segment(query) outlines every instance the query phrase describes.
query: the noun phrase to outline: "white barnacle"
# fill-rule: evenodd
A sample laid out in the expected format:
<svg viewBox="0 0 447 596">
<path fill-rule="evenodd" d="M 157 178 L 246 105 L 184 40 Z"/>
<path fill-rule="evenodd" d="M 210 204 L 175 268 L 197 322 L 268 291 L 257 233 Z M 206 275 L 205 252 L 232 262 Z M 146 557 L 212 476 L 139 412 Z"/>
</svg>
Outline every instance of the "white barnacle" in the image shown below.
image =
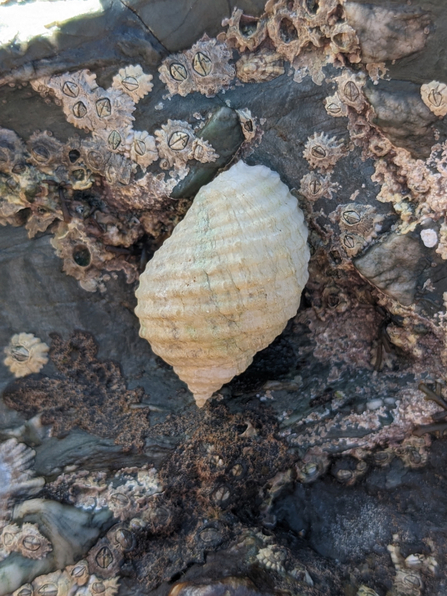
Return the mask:
<svg viewBox="0 0 447 596">
<path fill-rule="evenodd" d="M 132 131 L 126 141 L 128 149 L 129 147 L 130 158 L 145 170 L 148 166 L 158 159 L 159 155 L 157 150 L 155 138 L 146 131 Z"/>
<path fill-rule="evenodd" d="M 9 344 L 4 350 L 6 357 L 3 362 L 10 370 L 17 379 L 33 373 L 39 372 L 48 361 L 47 355 L 49 348 L 46 344 L 32 334 L 26 333 L 20 333 L 14 335 L 11 339 Z"/>
<path fill-rule="evenodd" d="M 421 85 L 421 97 L 427 107 L 437 116 L 444 117 L 447 113 L 447 85 L 438 81 L 432 81 L 429 83 Z"/>
<path fill-rule="evenodd" d="M 112 87 L 126 94 L 136 103 L 153 89 L 153 84 L 152 82 L 153 76 L 144 73 L 142 67 L 139 65 L 131 65 L 119 70 L 117 75 L 113 78 Z"/>
<path fill-rule="evenodd" d="M 339 143 L 335 137 L 330 137 L 323 133 L 313 133 L 315 134 L 308 138 L 303 155 L 308 162 L 311 168 L 316 168 L 322 171 L 332 170 L 337 161 L 346 153 L 342 143 Z"/>
<path fill-rule="evenodd" d="M 169 120 L 166 124 L 162 125 L 160 130 L 155 131 L 156 142 L 159 155 L 161 159 L 161 168 L 166 169 L 172 167 L 178 168 L 184 166 L 190 159 L 195 159 L 203 163 L 213 161 L 218 157 L 211 145 L 206 141 L 195 136 L 193 128 L 186 122 L 174 120 Z"/>
</svg>

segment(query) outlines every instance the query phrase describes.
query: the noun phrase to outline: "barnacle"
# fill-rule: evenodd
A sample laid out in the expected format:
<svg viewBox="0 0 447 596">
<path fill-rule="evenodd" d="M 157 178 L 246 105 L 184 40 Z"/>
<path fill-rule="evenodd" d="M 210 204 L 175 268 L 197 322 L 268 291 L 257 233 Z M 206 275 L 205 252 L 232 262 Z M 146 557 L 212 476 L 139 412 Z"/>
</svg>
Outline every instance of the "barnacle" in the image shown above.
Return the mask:
<svg viewBox="0 0 447 596">
<path fill-rule="evenodd" d="M 112 512 L 115 517 L 123 521 L 130 519 L 137 513 L 137 506 L 134 500 L 131 488 L 121 486 L 117 488 L 109 488 L 106 498 L 108 507 Z"/>
<path fill-rule="evenodd" d="M 368 150 L 370 151 L 372 155 L 378 157 L 382 157 L 386 155 L 390 152 L 393 147 L 392 143 L 387 139 L 384 135 L 376 134 L 369 140 Z"/>
<path fill-rule="evenodd" d="M 77 137 L 69 139 L 67 144 L 70 148 L 69 155 L 69 160 L 74 168 L 85 168 L 89 171 L 96 173 L 103 174 L 107 164 L 111 157 L 111 152 L 102 138 L 92 135 L 92 137 L 81 140 Z"/>
<path fill-rule="evenodd" d="M 348 203 L 350 204 L 339 205 L 336 210 L 330 216 L 332 221 L 337 221 L 342 232 L 348 233 L 353 233 L 362 237 L 365 243 L 376 237 L 384 217 L 376 212 L 375 208 L 369 205 L 364 205 L 356 203 Z"/>
<path fill-rule="evenodd" d="M 432 81 L 429 83 L 421 85 L 421 97 L 425 104 L 436 116 L 444 117 L 447 113 L 447 84 L 436 81 Z"/>
<path fill-rule="evenodd" d="M 239 52 L 255 50 L 265 39 L 267 35 L 266 22 L 265 18 L 260 19 L 244 15 L 242 9 L 234 8 L 231 17 L 227 18 L 222 21 L 222 26 L 228 27 L 227 31 L 218 37 L 225 40 L 230 47 L 236 48 Z"/>
<path fill-rule="evenodd" d="M 92 574 L 89 579 L 88 583 L 82 589 L 80 596 L 115 596 L 118 592 L 119 587 L 118 583 L 120 579 L 116 577 L 108 579 L 103 579 Z"/>
<path fill-rule="evenodd" d="M 336 92 L 334 95 L 326 97 L 324 101 L 326 110 L 328 114 L 334 117 L 343 117 L 347 116 L 347 109 L 346 104 L 342 101 Z"/>
<path fill-rule="evenodd" d="M 270 545 L 266 547 L 261 549 L 260 549 L 256 557 L 257 560 L 265 567 L 270 570 L 273 570 L 279 572 L 284 572 L 285 570 L 283 564 L 286 558 L 287 554 L 285 550 L 275 545 Z"/>
<path fill-rule="evenodd" d="M 75 585 L 75 583 L 65 570 L 61 570 L 46 575 L 42 575 L 33 580 L 32 585 L 35 595 L 40 596 L 69 596 L 72 592 L 71 588 Z"/>
<path fill-rule="evenodd" d="M 158 152 L 156 147 L 155 138 L 145 131 L 132 131 L 127 140 L 127 144 L 130 148 L 130 158 L 141 166 L 144 171 L 151 163 L 152 163 L 158 159 Z"/>
<path fill-rule="evenodd" d="M 102 244 L 94 238 L 88 235 L 84 223 L 80 220 L 75 219 L 68 223 L 61 222 L 58 227 L 54 236 L 51 240 L 51 244 L 55 248 L 57 256 L 63 259 L 63 271 L 68 275 L 75 277 L 80 283 L 81 287 L 88 291 L 94 292 L 100 287 L 101 281 L 101 271 L 106 261 L 112 259 L 114 255 L 104 250 Z"/>
<path fill-rule="evenodd" d="M 89 578 L 90 574 L 88 565 L 87 561 L 83 559 L 79 561 L 73 565 L 66 567 L 65 571 L 70 577 L 72 581 L 75 585 L 82 586 L 86 584 Z"/>
<path fill-rule="evenodd" d="M 18 549 L 18 542 L 21 535 L 20 529 L 17 524 L 6 524 L 2 529 L 0 536 L 0 548 L 3 555 L 9 554 L 14 551 Z"/>
<path fill-rule="evenodd" d="M 332 170 L 337 161 L 345 154 L 343 144 L 338 142 L 335 137 L 330 137 L 323 133 L 315 133 L 307 140 L 303 154 L 303 155 L 308 162 L 311 168 L 317 168 L 323 171 Z"/>
<path fill-rule="evenodd" d="M 375 465 L 382 467 L 389 465 L 395 457 L 395 451 L 391 448 L 387 448 L 374 452 L 372 455 L 372 460 Z"/>
<path fill-rule="evenodd" d="M 236 110 L 246 143 L 252 141 L 257 135 L 262 133 L 256 125 L 256 118 L 254 118 L 250 110 L 246 108 Z"/>
<path fill-rule="evenodd" d="M 395 578 L 393 586 L 397 594 L 401 594 L 407 596 L 419 596 L 422 594 L 423 584 L 420 575 L 417 571 L 410 571 L 403 569 L 397 569 Z"/>
<path fill-rule="evenodd" d="M 162 160 L 166 162 L 164 166 L 161 164 L 164 169 L 171 167 L 181 167 L 185 165 L 188 160 L 195 159 L 203 163 L 216 160 L 217 156 L 210 144 L 206 141 L 195 137 L 192 127 L 186 122 L 174 120 L 168 120 L 167 124 L 161 126 L 161 130 L 155 131 L 156 142 L 159 155 Z"/>
<path fill-rule="evenodd" d="M 87 69 L 83 69 L 77 71 L 65 73 L 61 75 L 46 76 L 35 79 L 30 82 L 32 88 L 43 96 L 45 96 L 51 93 L 61 102 L 76 102 L 83 98 L 88 97 L 93 90 L 97 88 L 96 78 L 96 74 L 92 73 Z"/>
<path fill-rule="evenodd" d="M 3 362 L 17 378 L 25 376 L 35 372 L 39 372 L 48 361 L 47 353 L 49 349 L 47 345 L 32 334 L 24 333 L 13 335 L 9 344 L 4 350 L 6 357 Z"/>
<path fill-rule="evenodd" d="M 303 177 L 300 182 L 300 193 L 308 199 L 308 200 L 315 201 L 320 198 L 325 197 L 331 200 L 332 194 L 336 187 L 331 181 L 330 175 L 324 175 L 314 172 L 310 172 Z"/>
<path fill-rule="evenodd" d="M 51 132 L 47 131 L 42 132 L 35 132 L 29 139 L 27 143 L 27 148 L 29 152 L 30 156 L 29 160 L 31 164 L 37 167 L 42 171 L 51 175 L 58 165 L 60 165 L 63 160 L 63 144 L 53 136 Z"/>
<path fill-rule="evenodd" d="M 7 225 L 14 225 L 15 219 L 16 214 L 22 210 L 23 206 L 19 204 L 14 204 L 0 198 L 0 225 L 4 226 Z M 0 186 L 0 192 L 1 190 L 1 184 Z"/>
<path fill-rule="evenodd" d="M 105 537 L 98 541 L 94 547 L 90 550 L 87 559 L 90 572 L 91 573 L 98 575 L 102 578 L 109 578 L 118 574 L 123 559 L 123 555 L 121 550 L 112 545 L 108 539 Z"/>
<path fill-rule="evenodd" d="M 320 44 L 321 33 L 316 29 L 312 30 L 305 26 L 303 22 L 295 18 L 292 21 L 292 16 L 286 7 L 280 7 L 270 16 L 267 22 L 267 30 L 277 52 L 282 55 L 285 59 L 292 63 L 306 45 L 310 43 L 318 47 Z"/>
<path fill-rule="evenodd" d="M 329 460 L 326 454 L 319 452 L 314 452 L 316 453 L 308 452 L 301 462 L 296 465 L 297 479 L 304 484 L 308 484 L 314 482 L 319 477 L 326 472 L 329 465 Z"/>
<path fill-rule="evenodd" d="M 118 126 L 111 129 L 107 128 L 103 129 L 99 128 L 92 135 L 93 142 L 100 146 L 103 145 L 106 150 L 114 154 L 118 154 L 127 153 L 126 139 L 132 134 L 132 127 L 129 125 L 125 127 Z"/>
<path fill-rule="evenodd" d="M 184 97 L 195 90 L 195 82 L 190 71 L 190 67 L 187 54 L 182 53 L 169 56 L 165 59 L 159 69 L 160 79 L 168 88 L 171 95 L 179 94 Z"/>
<path fill-rule="evenodd" d="M 340 22 L 331 27 L 322 27 L 322 31 L 331 39 L 331 49 L 334 54 L 340 53 L 341 54 L 347 54 L 351 63 L 360 62 L 360 50 L 359 39 L 354 28 L 352 28 L 347 22 Z"/>
<path fill-rule="evenodd" d="M 318 27 L 324 25 L 330 21 L 330 18 L 337 9 L 340 3 L 340 0 L 320 0 L 316 1 L 312 0 L 295 0 L 294 7 L 297 11 L 299 15 L 306 23 L 308 25 L 312 27 Z M 271 4 L 273 4 L 273 0 L 270 0 L 266 7 Z"/>
<path fill-rule="evenodd" d="M 171 56 L 164 60 L 159 70 L 161 81 L 167 85 L 170 95 L 180 94 L 184 96 L 193 91 L 197 91 L 209 97 L 228 87 L 235 75 L 234 66 L 228 64 L 232 54 L 225 43 L 209 37 L 205 34 L 199 41 L 183 53 Z"/>
<path fill-rule="evenodd" d="M 121 523 L 114 526 L 107 532 L 107 537 L 112 545 L 118 550 L 122 552 L 127 552 L 133 549 L 136 543 L 135 537 L 129 526 Z"/>
<path fill-rule="evenodd" d="M 428 447 L 427 438 L 423 436 L 419 437 L 414 435 L 407 438 L 396 448 L 396 454 L 403 462 L 406 467 L 417 468 L 425 466 L 427 462 L 429 454 L 427 449 Z"/>
<path fill-rule="evenodd" d="M 24 557 L 32 559 L 43 559 L 52 549 L 51 543 L 40 533 L 38 527 L 34 524 L 28 523 L 24 523 L 20 530 L 20 535 L 17 537 L 16 546 L 13 550 L 19 551 Z"/>
<path fill-rule="evenodd" d="M 112 87 L 127 94 L 136 103 L 153 89 L 153 83 L 151 82 L 154 76 L 145 74 L 140 65 L 130 65 L 119 70 L 117 75 L 113 78 Z"/>
<path fill-rule="evenodd" d="M 226 44 L 215 39 L 210 39 L 206 34 L 187 51 L 191 74 L 195 82 L 195 89 L 208 97 L 215 95 L 219 91 L 228 87 L 235 75 L 234 66 L 230 65 L 231 53 Z"/>
<path fill-rule="evenodd" d="M 246 83 L 268 81 L 272 80 L 277 77 L 282 75 L 285 71 L 282 56 L 276 52 L 267 49 L 263 49 L 254 54 L 248 53 L 242 55 L 240 59 L 236 62 L 236 72 L 237 76 L 241 81 Z"/>
<path fill-rule="evenodd" d="M 344 74 L 336 78 L 338 89 L 337 93 L 341 101 L 347 105 L 355 109 L 359 113 L 363 110 L 366 104 L 366 101 L 362 90 L 365 83 L 365 77 L 361 74 L 351 74 L 344 73 Z"/>
<path fill-rule="evenodd" d="M 124 185 L 130 184 L 133 170 L 136 166 L 130 160 L 123 155 L 116 154 L 112 154 L 106 166 L 104 174 L 107 181 L 110 185 L 114 185 L 118 183 Z"/>
</svg>

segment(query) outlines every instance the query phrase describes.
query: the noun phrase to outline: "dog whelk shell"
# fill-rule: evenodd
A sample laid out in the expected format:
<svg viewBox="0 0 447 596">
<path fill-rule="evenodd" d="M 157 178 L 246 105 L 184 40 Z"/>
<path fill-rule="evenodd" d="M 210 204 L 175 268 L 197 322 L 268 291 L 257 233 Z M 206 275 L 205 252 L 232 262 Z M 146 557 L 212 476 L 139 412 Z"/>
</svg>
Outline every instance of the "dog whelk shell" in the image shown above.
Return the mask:
<svg viewBox="0 0 447 596">
<path fill-rule="evenodd" d="M 154 351 L 173 367 L 178 376 L 187 383 L 199 407 L 219 388 L 248 367 L 256 353 L 268 346 L 297 312 L 301 293 L 308 277 L 309 250 L 306 244 L 307 232 L 303 214 L 286 186 L 281 182 L 278 174 L 263 166 L 251 167 L 240 161 L 200 190 L 187 214 L 149 263 L 141 277 L 137 292 L 138 304 L 135 311 L 141 322 L 140 335 L 149 341 Z"/>
</svg>

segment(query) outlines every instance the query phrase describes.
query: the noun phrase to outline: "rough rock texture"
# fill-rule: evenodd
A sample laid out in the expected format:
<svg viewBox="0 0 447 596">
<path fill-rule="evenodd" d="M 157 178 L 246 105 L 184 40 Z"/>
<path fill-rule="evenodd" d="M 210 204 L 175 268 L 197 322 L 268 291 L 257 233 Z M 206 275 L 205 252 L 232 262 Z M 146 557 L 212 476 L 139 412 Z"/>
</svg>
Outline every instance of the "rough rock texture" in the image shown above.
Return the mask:
<svg viewBox="0 0 447 596">
<path fill-rule="evenodd" d="M 46 10 L 41 26 L 35 17 L 32 40 L 5 28 L 9 8 L 31 8 L 32 4 L 0 3 L 0 351 L 18 334 L 30 333 L 50 347 L 50 359 L 38 373 L 17 380 L 0 358 L 0 476 L 2 480 L 0 522 L 0 594 L 7 596 L 23 584 L 21 594 L 103 594 L 113 596 L 294 593 L 309 596 L 437 596 L 446 592 L 447 538 L 446 486 L 447 236 L 447 131 L 441 83 L 447 83 L 445 44 L 447 17 L 443 0 L 421 0 L 417 5 L 395 0 L 339 3 L 335 0 L 280 2 L 105 1 L 92 12 L 67 21 Z M 309 277 L 298 313 L 281 335 L 199 412 L 185 385 L 138 334 L 135 291 L 141 271 L 187 211 L 198 189 L 237 159 L 273 168 L 296 195 L 309 227 Z M 27 353 L 19 345 L 8 356 L 23 360 Z"/>
</svg>

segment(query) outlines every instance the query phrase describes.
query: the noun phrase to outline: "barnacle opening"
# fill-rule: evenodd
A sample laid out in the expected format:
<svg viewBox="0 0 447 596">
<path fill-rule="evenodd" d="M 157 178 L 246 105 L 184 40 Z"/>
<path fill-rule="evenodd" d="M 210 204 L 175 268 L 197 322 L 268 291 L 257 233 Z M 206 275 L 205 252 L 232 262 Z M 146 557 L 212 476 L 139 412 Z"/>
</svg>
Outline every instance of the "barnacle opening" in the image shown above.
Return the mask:
<svg viewBox="0 0 447 596">
<path fill-rule="evenodd" d="M 285 17 L 280 21 L 279 30 L 281 38 L 285 43 L 290 43 L 294 41 L 298 40 L 298 33 L 296 28 L 292 21 L 289 18 Z"/>
<path fill-rule="evenodd" d="M 19 346 L 14 346 L 11 350 L 11 354 L 16 361 L 20 362 L 24 362 L 28 360 L 29 358 L 29 350 L 23 346 L 21 345 L 17 345 Z"/>
<path fill-rule="evenodd" d="M 82 244 L 78 244 L 73 248 L 72 255 L 73 261 L 79 266 L 84 268 L 88 267 L 91 263 L 91 254 L 87 246 Z"/>
</svg>

